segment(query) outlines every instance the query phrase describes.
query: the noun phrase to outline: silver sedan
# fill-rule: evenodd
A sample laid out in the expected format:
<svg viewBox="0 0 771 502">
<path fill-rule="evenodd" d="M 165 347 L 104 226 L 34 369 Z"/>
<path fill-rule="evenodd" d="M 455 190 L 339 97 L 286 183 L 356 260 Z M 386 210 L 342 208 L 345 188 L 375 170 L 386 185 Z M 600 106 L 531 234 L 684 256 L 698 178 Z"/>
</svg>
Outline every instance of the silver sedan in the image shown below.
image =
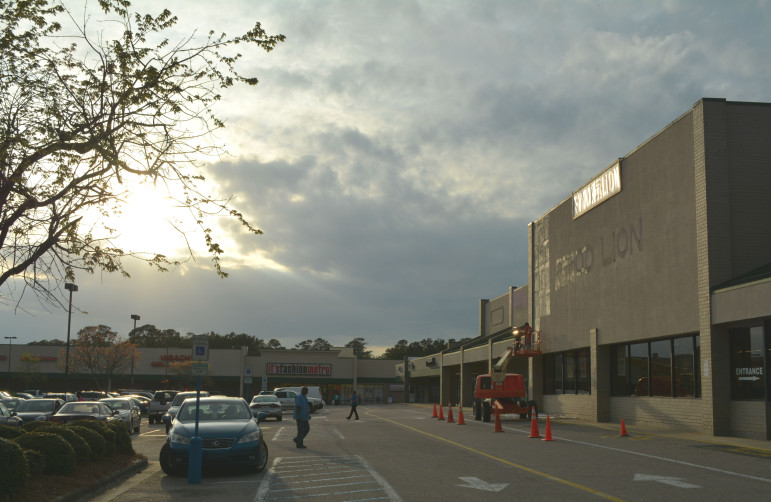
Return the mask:
<svg viewBox="0 0 771 502">
<path fill-rule="evenodd" d="M 281 403 L 275 395 L 260 395 L 253 397 L 250 407 L 255 417 L 260 413 L 265 413 L 267 417 L 273 417 L 278 421 L 282 421 L 282 408 Z"/>
</svg>

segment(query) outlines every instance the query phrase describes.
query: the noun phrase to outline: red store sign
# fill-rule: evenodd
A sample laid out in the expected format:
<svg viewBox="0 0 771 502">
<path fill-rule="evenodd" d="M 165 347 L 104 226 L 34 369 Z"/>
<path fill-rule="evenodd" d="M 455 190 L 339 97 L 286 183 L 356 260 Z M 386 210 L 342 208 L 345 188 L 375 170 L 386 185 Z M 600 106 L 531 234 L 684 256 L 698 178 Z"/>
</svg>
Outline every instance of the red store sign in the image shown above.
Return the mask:
<svg viewBox="0 0 771 502">
<path fill-rule="evenodd" d="M 331 364 L 297 363 L 267 363 L 266 368 L 267 375 L 293 375 L 316 376 L 331 376 Z"/>
</svg>

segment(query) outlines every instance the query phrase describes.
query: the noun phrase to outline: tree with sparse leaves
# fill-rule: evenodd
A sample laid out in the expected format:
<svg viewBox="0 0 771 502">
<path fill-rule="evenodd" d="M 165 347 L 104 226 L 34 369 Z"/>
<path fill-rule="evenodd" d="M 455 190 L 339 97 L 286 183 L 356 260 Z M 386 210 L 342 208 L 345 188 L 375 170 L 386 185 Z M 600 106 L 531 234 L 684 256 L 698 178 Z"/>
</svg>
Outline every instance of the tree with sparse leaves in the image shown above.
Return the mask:
<svg viewBox="0 0 771 502">
<path fill-rule="evenodd" d="M 122 372 L 130 367 L 133 359 L 135 365 L 138 361 L 141 354 L 136 350 L 136 345 L 119 337 L 117 333 L 108 326 L 100 325 L 86 327 L 79 331 L 77 338 L 71 345 L 69 356 L 69 373 L 87 372 L 92 375 L 98 388 L 107 391 L 111 391 L 112 376 Z M 60 360 L 66 362 L 65 349 L 60 349 Z"/>
<path fill-rule="evenodd" d="M 372 359 L 372 351 L 366 349 L 367 343 L 364 338 L 360 337 L 356 337 L 345 345 L 344 347 L 353 348 L 355 354 L 358 358 L 363 359 Z"/>
<path fill-rule="evenodd" d="M 332 349 L 332 345 L 326 340 L 321 338 L 317 338 L 316 340 L 310 340 L 310 339 L 297 343 L 293 349 L 294 350 L 317 351 L 327 351 Z"/>
<path fill-rule="evenodd" d="M 270 52 L 285 36 L 267 34 L 259 23 L 241 36 L 214 35 L 170 40 L 167 35 L 178 21 L 167 9 L 156 15 L 134 13 L 128 0 L 99 0 L 100 19 L 92 19 L 83 12 L 69 12 L 79 2 L 65 4 L 51 0 L 0 0 L 0 286 L 6 285 L 9 297 L 19 300 L 28 289 L 42 301 L 65 305 L 61 283 L 74 280 L 76 272 L 116 272 L 128 277 L 122 261 L 129 255 L 143 260 L 163 272 L 180 263 L 154 251 L 123 249 L 113 242 L 120 229 L 119 215 L 133 184 L 152 183 L 191 215 L 189 222 L 200 229 L 217 274 L 227 277 L 220 265 L 221 248 L 207 220 L 226 213 L 251 233 L 263 233 L 232 207 L 230 198 L 210 194 L 201 172 L 202 161 L 225 153 L 223 146 L 212 141 L 212 133 L 225 125 L 212 109 L 224 91 L 236 84 L 257 85 L 257 77 L 242 75 L 237 67 L 242 56 L 236 49 L 254 54 L 254 48 Z M 187 228 L 177 221 L 171 222 L 192 254 Z M 87 218 L 102 215 L 94 224 Z"/>
</svg>

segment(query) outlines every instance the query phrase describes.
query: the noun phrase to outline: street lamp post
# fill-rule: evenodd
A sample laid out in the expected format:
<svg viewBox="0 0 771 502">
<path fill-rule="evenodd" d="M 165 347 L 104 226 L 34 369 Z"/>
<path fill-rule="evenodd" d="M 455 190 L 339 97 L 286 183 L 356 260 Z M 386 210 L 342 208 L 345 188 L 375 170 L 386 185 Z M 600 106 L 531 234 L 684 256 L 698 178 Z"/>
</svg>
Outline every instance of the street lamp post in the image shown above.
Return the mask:
<svg viewBox="0 0 771 502">
<path fill-rule="evenodd" d="M 11 381 L 11 356 L 12 344 L 12 340 L 18 338 L 15 336 L 5 336 L 4 338 L 9 340 L 8 361 L 8 381 L 9 389 L 10 391 Z"/>
<path fill-rule="evenodd" d="M 131 370 L 131 385 L 133 388 L 134 382 L 134 347 L 132 343 L 132 349 Z M 136 314 L 131 314 L 131 318 L 134 322 L 134 332 L 136 329 L 136 324 L 137 320 L 140 320 L 140 316 Z"/>
<path fill-rule="evenodd" d="M 65 366 L 65 375 L 68 376 L 69 374 L 69 361 L 70 339 L 71 318 L 72 304 L 72 293 L 78 291 L 78 286 L 73 283 L 65 283 L 65 289 L 69 291 L 69 303 L 68 316 L 67 339 L 66 351 Z"/>
</svg>

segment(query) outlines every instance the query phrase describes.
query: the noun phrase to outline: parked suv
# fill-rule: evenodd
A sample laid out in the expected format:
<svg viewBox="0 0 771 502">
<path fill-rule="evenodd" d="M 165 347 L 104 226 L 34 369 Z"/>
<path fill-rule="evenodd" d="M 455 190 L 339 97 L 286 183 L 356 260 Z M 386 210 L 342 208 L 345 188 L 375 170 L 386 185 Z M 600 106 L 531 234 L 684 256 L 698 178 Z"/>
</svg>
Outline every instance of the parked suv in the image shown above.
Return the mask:
<svg viewBox="0 0 771 502">
<path fill-rule="evenodd" d="M 311 409 L 311 413 L 323 408 L 325 404 L 321 396 L 321 392 L 319 387 L 315 386 L 309 386 L 308 389 L 307 399 L 308 399 Z M 291 391 L 297 394 L 301 392 L 302 387 L 281 387 L 274 390 L 277 391 Z"/>
<path fill-rule="evenodd" d="M 160 390 L 155 392 L 151 401 L 150 402 L 150 407 L 148 413 L 148 420 L 149 424 L 158 423 L 162 422 L 162 417 L 171 406 L 171 402 L 179 391 L 175 390 Z"/>
<path fill-rule="evenodd" d="M 283 410 L 288 410 L 292 411 L 294 408 L 295 398 L 298 394 L 296 392 L 287 390 L 278 390 L 274 391 L 264 391 L 259 393 L 262 395 L 269 394 L 274 395 L 280 400 L 281 406 Z"/>
<path fill-rule="evenodd" d="M 167 435 L 171 427 L 171 424 L 185 399 L 192 398 L 196 398 L 197 394 L 197 391 L 187 391 L 183 392 L 178 392 L 173 399 L 169 408 L 162 417 L 162 420 L 166 426 Z M 209 397 L 210 393 L 206 391 L 200 391 L 200 397 Z"/>
</svg>

